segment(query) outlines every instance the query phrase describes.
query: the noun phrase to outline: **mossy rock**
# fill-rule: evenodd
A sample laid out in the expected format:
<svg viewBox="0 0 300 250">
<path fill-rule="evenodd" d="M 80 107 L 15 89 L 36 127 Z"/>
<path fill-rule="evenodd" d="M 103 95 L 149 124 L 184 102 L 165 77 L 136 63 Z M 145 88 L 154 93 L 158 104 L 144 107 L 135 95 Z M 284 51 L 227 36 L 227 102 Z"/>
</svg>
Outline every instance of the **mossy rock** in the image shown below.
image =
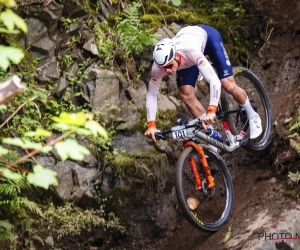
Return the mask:
<svg viewBox="0 0 300 250">
<path fill-rule="evenodd" d="M 159 13 L 170 14 L 176 12 L 178 8 L 172 5 L 169 5 L 162 2 L 158 2 L 158 3 L 151 2 L 150 5 L 146 6 L 146 12 L 149 13 L 154 13 L 161 14 Z"/>
<path fill-rule="evenodd" d="M 167 129 L 173 126 L 174 126 L 176 119 L 178 116 L 178 110 L 167 110 L 165 111 L 159 110 L 157 111 L 156 122 L 157 128 L 162 129 Z M 138 111 L 140 114 L 140 121 L 134 126 L 132 130 L 134 131 L 138 131 L 143 133 L 146 131 L 147 127 L 146 109 L 138 109 Z M 179 95 L 178 98 L 180 98 Z"/>
<path fill-rule="evenodd" d="M 167 159 L 165 154 L 160 153 L 153 149 L 149 151 L 145 152 L 144 151 L 138 152 L 124 153 L 120 153 L 113 156 L 107 157 L 107 159 L 110 163 L 114 173 L 116 177 L 123 177 L 127 176 L 131 177 L 140 178 L 147 182 L 157 181 L 159 179 L 164 175 L 165 169 L 167 165 Z"/>
<path fill-rule="evenodd" d="M 151 24 L 152 27 L 154 27 L 158 28 L 161 24 L 161 23 L 163 20 L 161 16 L 156 14 L 146 14 L 141 17 L 141 21 L 145 23 Z"/>
</svg>

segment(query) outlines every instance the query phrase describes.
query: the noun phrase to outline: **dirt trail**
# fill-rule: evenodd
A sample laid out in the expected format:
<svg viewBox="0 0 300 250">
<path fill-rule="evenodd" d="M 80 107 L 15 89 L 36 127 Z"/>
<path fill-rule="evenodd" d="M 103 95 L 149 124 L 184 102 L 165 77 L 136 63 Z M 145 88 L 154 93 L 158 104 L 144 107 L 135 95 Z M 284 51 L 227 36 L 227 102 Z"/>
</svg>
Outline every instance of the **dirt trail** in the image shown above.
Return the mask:
<svg viewBox="0 0 300 250">
<path fill-rule="evenodd" d="M 212 234 L 202 232 L 194 228 L 185 220 L 179 229 L 169 238 L 164 241 L 165 242 L 154 248 L 160 250 L 224 250 L 253 249 L 248 247 L 247 243 L 250 239 L 255 242 L 263 242 L 258 233 L 266 233 L 268 229 L 263 227 L 267 221 L 277 221 L 284 211 L 288 211 L 295 208 L 300 203 L 285 195 L 288 187 L 286 173 L 279 174 L 275 165 L 278 159 L 274 158 L 277 154 L 274 150 L 274 142 L 277 146 L 279 140 L 283 140 L 282 135 L 287 131 L 287 127 L 284 123 L 286 114 L 283 111 L 290 107 L 293 111 L 300 103 L 299 95 L 300 91 L 299 82 L 294 84 L 288 92 L 275 95 L 271 95 L 271 102 L 274 119 L 278 125 L 274 127 L 274 141 L 271 146 L 262 153 L 251 154 L 241 149 L 237 151 L 232 155 L 225 155 L 224 157 L 228 165 L 234 184 L 234 206 L 231 218 L 227 225 L 217 232 Z M 225 244 L 222 242 L 227 231 L 231 231 L 231 236 L 229 241 Z M 300 159 L 292 158 L 291 163 L 300 165 Z M 283 152 L 289 152 L 282 148 Z M 294 158 L 294 155 L 289 156 Z"/>
</svg>

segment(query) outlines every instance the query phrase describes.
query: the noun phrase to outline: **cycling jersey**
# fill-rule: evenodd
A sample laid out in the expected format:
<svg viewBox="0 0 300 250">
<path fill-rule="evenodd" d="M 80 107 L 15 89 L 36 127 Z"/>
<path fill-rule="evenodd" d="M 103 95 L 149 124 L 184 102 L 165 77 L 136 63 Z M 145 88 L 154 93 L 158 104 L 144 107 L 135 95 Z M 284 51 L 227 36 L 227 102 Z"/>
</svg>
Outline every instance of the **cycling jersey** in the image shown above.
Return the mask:
<svg viewBox="0 0 300 250">
<path fill-rule="evenodd" d="M 219 33 L 213 28 L 207 25 L 201 25 L 194 26 L 188 26 L 180 30 L 172 39 L 172 41 L 176 47 L 176 51 L 181 57 L 177 71 L 177 78 L 176 78 L 178 87 L 185 85 L 190 85 L 194 87 L 198 76 L 199 72 L 203 75 L 204 79 L 210 84 L 210 105 L 218 106 L 221 90 L 221 86 L 220 79 L 228 77 L 232 75 L 232 68 L 221 37 Z M 157 97 L 162 79 L 167 73 L 155 63 L 153 63 L 151 73 L 151 78 L 149 82 L 148 91 L 146 100 L 147 118 L 148 121 L 155 121 L 157 109 Z M 214 68 L 212 66 L 205 55 L 208 55 L 213 64 Z M 218 76 L 215 72 L 214 67 L 218 71 Z"/>
</svg>

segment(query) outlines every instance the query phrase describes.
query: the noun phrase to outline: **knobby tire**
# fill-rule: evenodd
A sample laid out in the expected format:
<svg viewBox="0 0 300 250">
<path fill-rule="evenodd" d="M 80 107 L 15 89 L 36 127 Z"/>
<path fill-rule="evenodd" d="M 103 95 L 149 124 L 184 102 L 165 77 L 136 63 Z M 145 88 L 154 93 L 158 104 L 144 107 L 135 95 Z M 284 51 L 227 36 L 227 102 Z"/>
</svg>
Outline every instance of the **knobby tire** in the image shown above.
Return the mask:
<svg viewBox="0 0 300 250">
<path fill-rule="evenodd" d="M 272 123 L 272 113 L 271 108 L 268 97 L 265 90 L 263 85 L 256 75 L 248 69 L 243 67 L 233 67 L 234 74 L 234 78 L 238 86 L 245 90 L 248 96 L 250 101 L 256 106 L 258 114 L 259 114 L 262 120 L 263 132 L 257 139 L 251 140 L 244 146 L 243 146 L 246 150 L 254 152 L 263 150 L 269 145 L 271 141 Z M 222 89 L 221 100 L 221 104 L 223 111 L 228 111 L 239 108 L 239 104 L 228 94 Z M 232 133 L 238 135 L 243 125 L 244 124 L 239 123 L 240 125 L 237 124 L 237 115 L 238 114 L 235 113 L 225 116 L 225 120 L 226 120 L 229 126 Z M 249 129 L 248 130 L 248 136 L 249 134 Z"/>
<path fill-rule="evenodd" d="M 176 182 L 175 184 L 178 201 L 184 215 L 193 226 L 198 229 L 205 232 L 213 232 L 217 231 L 229 220 L 233 206 L 234 194 L 232 181 L 227 166 L 221 157 L 217 154 L 213 152 L 205 145 L 201 145 L 207 158 L 215 184 L 215 193 L 212 195 L 207 195 L 203 190 L 195 191 L 195 180 L 189 165 L 188 161 L 190 157 L 194 157 L 202 181 L 205 177 L 204 172 L 196 150 L 192 147 L 187 147 L 183 152 L 178 159 L 176 169 Z M 192 210 L 187 203 L 188 199 L 191 199 L 199 202 L 199 206 L 196 209 Z"/>
</svg>

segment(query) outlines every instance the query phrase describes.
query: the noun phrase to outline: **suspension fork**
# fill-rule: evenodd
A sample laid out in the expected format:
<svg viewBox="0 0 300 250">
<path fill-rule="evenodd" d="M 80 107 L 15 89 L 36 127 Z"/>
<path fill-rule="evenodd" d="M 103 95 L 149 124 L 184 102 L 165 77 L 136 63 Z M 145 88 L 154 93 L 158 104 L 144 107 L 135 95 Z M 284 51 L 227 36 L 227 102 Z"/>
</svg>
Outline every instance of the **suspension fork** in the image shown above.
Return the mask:
<svg viewBox="0 0 300 250">
<path fill-rule="evenodd" d="M 204 171 L 208 184 L 208 188 L 213 188 L 215 185 L 214 181 L 211 174 L 210 168 L 207 162 L 204 152 L 203 148 L 199 145 L 194 142 L 190 141 L 186 142 L 185 141 L 184 148 L 185 148 L 189 146 L 192 146 L 197 152 Z M 189 164 L 190 166 L 196 182 L 196 191 L 200 190 L 202 186 L 202 182 L 197 168 L 196 165 L 195 161 L 193 157 L 190 157 L 189 160 Z"/>
</svg>

